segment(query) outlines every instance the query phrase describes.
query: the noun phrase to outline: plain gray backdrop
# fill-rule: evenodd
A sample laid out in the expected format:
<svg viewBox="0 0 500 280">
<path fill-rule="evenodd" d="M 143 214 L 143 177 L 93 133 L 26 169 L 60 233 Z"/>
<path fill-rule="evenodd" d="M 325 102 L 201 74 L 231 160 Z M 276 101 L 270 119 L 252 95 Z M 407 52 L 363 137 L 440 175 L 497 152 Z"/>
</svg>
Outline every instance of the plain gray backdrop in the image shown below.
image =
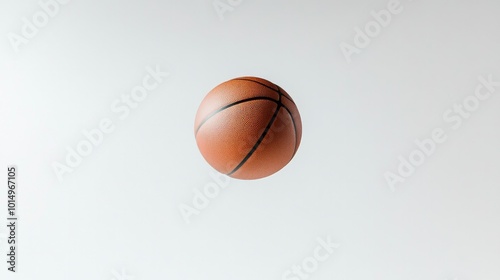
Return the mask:
<svg viewBox="0 0 500 280">
<path fill-rule="evenodd" d="M 0 0 L 0 161 L 0 210 L 1 225 L 6 224 L 7 206 L 6 165 L 18 165 L 18 273 L 8 272 L 4 260 L 0 266 L 0 279 L 105 280 L 187 279 L 191 280 L 304 279 L 284 274 L 314 256 L 318 238 L 328 238 L 340 246 L 306 276 L 312 280 L 500 280 L 500 88 L 476 106 L 473 97 L 481 76 L 500 82 L 500 6 L 498 1 L 460 1 L 400 0 L 398 13 L 386 24 L 361 48 L 355 47 L 356 32 L 375 20 L 372 11 L 386 10 L 391 1 L 306 1 L 220 0 L 228 10 L 217 13 L 213 0 L 169 1 L 150 0 L 74 1 L 59 5 L 45 23 L 38 0 L 11 1 Z M 215 85 L 232 78 L 246 75 L 263 77 L 283 87 L 295 100 L 303 120 L 303 141 L 293 161 L 276 175 L 257 181 L 224 180 L 226 186 L 187 222 L 180 209 L 193 206 L 197 193 L 216 183 L 211 168 L 198 152 L 193 131 L 194 116 L 202 99 Z M 435 128 L 441 128 L 447 136 L 412 174 L 391 188 L 385 177 L 388 171 L 397 174 L 401 156 L 406 159 L 418 148 L 413 141 L 430 138 Z M 64 164 L 69 151 L 86 139 L 81 130 L 95 130 L 103 119 L 111 119 L 114 129 L 59 181 L 53 162 Z M 147 77 L 149 67 L 171 73 L 125 117 L 111 108 Z M 455 130 L 458 120 L 446 122 L 444 115 L 466 100 L 475 107 Z M 0 226 L 0 259 L 7 259 L 7 227 Z M 42 26 L 24 37 L 22 29 L 37 15 Z M 358 49 L 347 59 L 341 47 L 344 42 Z"/>
</svg>

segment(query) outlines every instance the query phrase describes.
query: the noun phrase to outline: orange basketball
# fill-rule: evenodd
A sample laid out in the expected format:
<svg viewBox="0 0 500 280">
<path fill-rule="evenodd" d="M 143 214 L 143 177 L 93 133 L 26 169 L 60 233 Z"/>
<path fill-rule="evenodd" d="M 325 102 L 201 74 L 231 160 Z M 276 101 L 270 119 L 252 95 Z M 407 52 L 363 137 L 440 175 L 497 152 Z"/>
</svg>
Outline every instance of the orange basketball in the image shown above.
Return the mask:
<svg viewBox="0 0 500 280">
<path fill-rule="evenodd" d="M 302 124 L 298 109 L 293 100 L 285 91 L 278 86 L 264 79 L 253 77 L 240 77 L 225 82 L 212 89 L 203 100 L 197 112 L 195 120 L 195 136 L 200 152 L 209 164 L 218 171 L 231 177 L 239 179 L 259 179 L 270 175 L 282 169 L 294 156 L 300 144 L 302 131 Z"/>
</svg>

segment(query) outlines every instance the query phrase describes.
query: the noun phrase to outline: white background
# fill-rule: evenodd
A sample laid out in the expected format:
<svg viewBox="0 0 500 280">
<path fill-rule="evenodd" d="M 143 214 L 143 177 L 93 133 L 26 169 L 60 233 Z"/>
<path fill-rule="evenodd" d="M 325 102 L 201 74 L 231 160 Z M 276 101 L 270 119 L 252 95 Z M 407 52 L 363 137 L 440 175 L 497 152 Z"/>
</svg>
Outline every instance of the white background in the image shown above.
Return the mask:
<svg viewBox="0 0 500 280">
<path fill-rule="evenodd" d="M 281 279 L 286 271 L 312 256 L 320 238 L 328 237 L 341 246 L 308 277 L 314 280 L 421 280 L 500 280 L 500 87 L 457 129 L 443 119 L 443 113 L 473 94 L 481 75 L 500 82 L 500 6 L 497 1 L 401 1 L 402 11 L 348 62 L 339 45 L 343 42 L 354 45 L 355 27 L 364 28 L 373 18 L 370 12 L 386 9 L 388 1 L 255 1 L 245 0 L 219 18 L 211 0 L 178 1 L 140 0 L 105 1 L 75 0 L 60 6 L 60 11 L 16 52 L 9 39 L 9 33 L 21 34 L 24 16 L 30 20 L 41 9 L 37 0 L 12 1 L 0 0 L 0 167 L 1 259 L 6 259 L 6 165 L 15 164 L 19 169 L 18 217 L 18 273 L 7 272 L 7 263 L 0 264 L 0 279 L 105 280 L 187 279 L 192 280 Z M 295 99 L 303 119 L 302 145 L 292 162 L 276 175 L 257 181 L 230 180 L 227 187 L 187 224 L 178 207 L 192 204 L 194 192 L 213 182 L 210 168 L 197 149 L 193 133 L 194 113 L 205 94 L 218 83 L 243 75 L 260 76 L 280 85 Z M 443 128 L 448 138 L 411 176 L 391 190 L 383 174 L 397 171 L 400 155 L 406 158 L 417 148 L 413 140 L 429 138 L 434 128 Z M 68 147 L 75 148 L 84 138 L 81 131 L 95 129 L 103 118 L 112 119 L 115 129 L 60 183 L 53 168 L 53 162 L 64 163 Z M 122 121 L 111 105 L 143 82 L 148 67 L 157 66 L 172 74 Z"/>
</svg>

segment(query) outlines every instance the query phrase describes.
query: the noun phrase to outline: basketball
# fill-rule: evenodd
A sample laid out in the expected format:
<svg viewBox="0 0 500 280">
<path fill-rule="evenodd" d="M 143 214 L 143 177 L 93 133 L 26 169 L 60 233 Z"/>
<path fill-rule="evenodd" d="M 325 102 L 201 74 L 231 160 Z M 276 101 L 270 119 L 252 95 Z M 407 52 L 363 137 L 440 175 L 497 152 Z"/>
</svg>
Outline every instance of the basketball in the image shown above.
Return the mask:
<svg viewBox="0 0 500 280">
<path fill-rule="evenodd" d="M 295 103 L 289 94 L 280 87 L 265 79 L 254 77 L 240 77 L 225 82 L 212 89 L 202 101 L 196 115 L 194 128 L 197 145 L 204 159 L 216 170 L 233 178 L 249 180 L 263 178 L 273 174 L 280 170 L 289 163 L 296 153 L 301 141 L 302 129 L 301 117 Z"/>
</svg>

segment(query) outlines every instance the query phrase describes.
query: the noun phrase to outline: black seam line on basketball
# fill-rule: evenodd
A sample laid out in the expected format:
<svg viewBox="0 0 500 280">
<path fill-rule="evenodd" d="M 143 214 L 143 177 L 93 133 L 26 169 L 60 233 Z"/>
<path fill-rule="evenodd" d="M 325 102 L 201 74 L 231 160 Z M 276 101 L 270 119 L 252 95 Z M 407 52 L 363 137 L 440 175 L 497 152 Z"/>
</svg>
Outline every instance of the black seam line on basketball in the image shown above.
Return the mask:
<svg viewBox="0 0 500 280">
<path fill-rule="evenodd" d="M 281 96 L 282 95 L 287 99 L 293 103 L 294 104 L 295 104 L 293 100 L 289 97 L 280 92 L 280 87 L 274 84 L 274 85 L 278 87 L 278 90 L 275 89 L 265 84 L 258 81 L 253 80 L 244 78 L 236 78 L 232 80 L 248 81 L 253 82 L 259 84 L 276 92 Z"/>
<path fill-rule="evenodd" d="M 282 97 L 284 97 L 294 104 L 296 103 L 290 98 L 292 97 L 289 97 L 286 95 L 282 93 L 281 92 L 282 88 L 280 86 L 276 85 L 280 91 L 280 94 L 284 96 Z"/>
<path fill-rule="evenodd" d="M 294 130 L 295 142 L 294 148 L 294 152 L 292 156 L 292 158 L 294 157 L 298 149 L 297 145 L 298 143 L 298 136 L 296 126 L 296 124 L 292 114 L 291 113 L 285 106 L 283 106 L 286 110 L 290 116 L 293 126 Z"/>
<path fill-rule="evenodd" d="M 290 111 L 287 107 L 283 106 L 286 110 L 288 114 L 289 114 L 293 124 L 294 130 L 294 151 L 291 158 L 293 158 L 297 150 L 297 135 L 295 122 L 293 117 Z M 278 89 L 278 93 L 280 94 L 280 99 L 281 101 L 281 96 L 283 96 L 285 95 L 281 92 L 282 88 L 276 85 Z"/>
<path fill-rule="evenodd" d="M 295 126 L 295 121 L 293 118 L 292 113 L 287 109 L 289 108 L 285 107 L 286 110 L 290 116 L 291 121 L 292 119 L 293 127 L 293 133 L 295 142 L 293 146 L 293 150 L 292 159 L 295 155 L 295 152 L 297 152 L 297 129 Z M 286 97 L 281 91 L 282 89 L 280 86 L 276 85 L 274 85 L 278 87 L 278 92 L 280 95 L 280 99 L 281 101 L 281 96 L 285 96 Z"/>
<path fill-rule="evenodd" d="M 276 86 L 277 86 L 278 89 L 277 93 L 278 91 L 279 96 L 279 100 L 277 101 L 281 102 L 282 95 L 283 96 L 284 96 L 282 92 L 281 93 L 281 88 L 280 87 L 274 84 Z"/>
<path fill-rule="evenodd" d="M 245 157 L 232 171 L 227 174 L 229 176 L 233 174 L 241 168 L 253 154 L 257 149 L 267 134 L 274 122 L 277 117 L 278 113 L 283 105 L 279 103 L 278 103 L 277 107 L 271 119 L 267 125 L 264 131 L 259 138 L 250 151 Z"/>
<path fill-rule="evenodd" d="M 266 100 L 271 101 L 277 104 L 279 104 L 283 107 L 289 112 L 290 112 L 288 108 L 278 100 L 268 97 L 254 97 L 252 98 L 244 99 L 227 105 L 221 108 L 210 114 L 202 121 L 198 127 L 195 132 L 195 138 L 202 125 L 205 123 L 212 117 L 218 113 L 233 106 L 243 103 L 258 100 Z"/>
<path fill-rule="evenodd" d="M 296 153 L 298 148 L 297 145 L 298 144 L 297 133 L 296 124 L 292 114 L 289 109 L 285 106 L 283 106 L 286 110 L 290 116 L 294 129 L 294 143 L 294 152 L 292 156 L 292 158 L 294 157 Z M 283 97 L 288 98 L 280 91 L 282 90 L 280 86 L 276 85 L 278 89 L 278 93 L 280 94 L 280 99 L 281 101 L 281 96 L 285 96 Z M 292 99 L 291 102 L 293 103 Z"/>
<path fill-rule="evenodd" d="M 217 114 L 233 106 L 243 103 L 258 100 L 267 100 L 272 101 L 276 103 L 278 101 L 272 98 L 263 96 L 256 96 L 258 97 L 254 97 L 240 100 L 229 104 L 222 107 L 211 113 L 202 120 L 204 121 L 201 122 L 196 130 L 195 135 L 197 134 L 202 125 L 212 117 Z"/>
</svg>

